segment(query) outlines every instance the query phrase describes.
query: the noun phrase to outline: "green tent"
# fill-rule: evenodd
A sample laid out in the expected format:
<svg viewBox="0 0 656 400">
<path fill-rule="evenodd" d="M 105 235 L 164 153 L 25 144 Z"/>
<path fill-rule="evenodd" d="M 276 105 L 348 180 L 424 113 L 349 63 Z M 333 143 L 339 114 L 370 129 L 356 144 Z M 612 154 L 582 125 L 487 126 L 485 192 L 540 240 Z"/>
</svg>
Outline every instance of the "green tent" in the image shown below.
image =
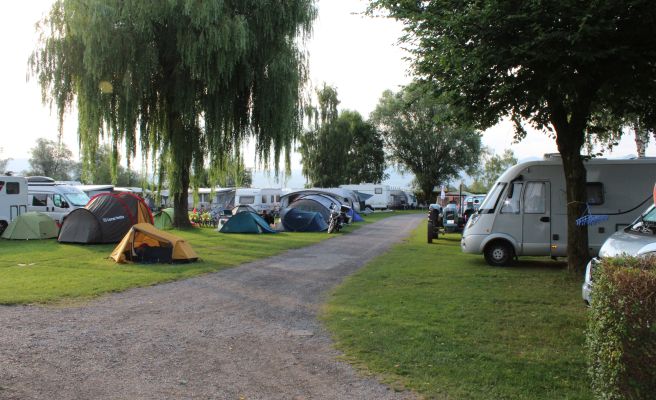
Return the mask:
<svg viewBox="0 0 656 400">
<path fill-rule="evenodd" d="M 254 212 L 242 211 L 233 216 L 221 227 L 220 232 L 223 233 L 276 233 L 276 231 L 272 229 L 264 219 Z"/>
<path fill-rule="evenodd" d="M 29 212 L 21 215 L 14 219 L 5 230 L 2 235 L 2 238 L 7 239 L 23 240 L 36 239 L 43 239 L 56 238 L 60 230 L 54 220 L 44 213 L 36 212 Z"/>
<path fill-rule="evenodd" d="M 154 215 L 154 226 L 159 229 L 173 229 L 174 212 L 174 208 L 167 208 L 160 211 Z"/>
</svg>

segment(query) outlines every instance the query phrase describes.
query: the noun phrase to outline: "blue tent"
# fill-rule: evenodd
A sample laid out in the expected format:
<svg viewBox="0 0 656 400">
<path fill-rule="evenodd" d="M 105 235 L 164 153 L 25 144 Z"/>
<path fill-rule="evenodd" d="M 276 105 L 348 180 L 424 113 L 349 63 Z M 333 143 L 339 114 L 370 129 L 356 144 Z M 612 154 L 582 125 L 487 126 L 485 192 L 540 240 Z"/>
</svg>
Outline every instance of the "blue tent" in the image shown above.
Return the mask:
<svg viewBox="0 0 656 400">
<path fill-rule="evenodd" d="M 318 232 L 327 230 L 328 226 L 324 218 L 319 212 L 311 211 L 306 211 L 295 208 L 289 208 L 283 216 L 281 221 L 286 231 L 307 232 Z"/>
<path fill-rule="evenodd" d="M 246 211 L 242 211 L 233 216 L 224 224 L 220 230 L 221 233 L 276 233 L 276 231 L 270 228 L 270 227 L 266 221 L 256 213 Z"/>
<path fill-rule="evenodd" d="M 347 213 L 350 218 L 351 216 L 351 221 L 354 222 L 360 222 L 365 220 L 360 216 L 360 214 L 356 212 L 357 211 L 351 209 L 348 213 Z"/>
</svg>

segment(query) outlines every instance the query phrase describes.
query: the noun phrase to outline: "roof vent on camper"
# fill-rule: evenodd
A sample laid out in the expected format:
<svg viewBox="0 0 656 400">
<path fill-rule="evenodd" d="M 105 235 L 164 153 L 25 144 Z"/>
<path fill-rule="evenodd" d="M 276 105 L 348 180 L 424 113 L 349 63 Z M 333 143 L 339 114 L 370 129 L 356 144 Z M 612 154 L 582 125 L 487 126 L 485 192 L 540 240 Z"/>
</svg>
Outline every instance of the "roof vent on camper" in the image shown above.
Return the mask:
<svg viewBox="0 0 656 400">
<path fill-rule="evenodd" d="M 549 160 L 558 158 L 558 159 L 562 158 L 560 153 L 545 153 L 544 156 L 544 160 Z"/>
<path fill-rule="evenodd" d="M 55 184 L 55 180 L 49 177 L 41 176 L 30 176 L 26 177 L 29 186 L 29 184 L 46 185 L 53 185 Z"/>
</svg>

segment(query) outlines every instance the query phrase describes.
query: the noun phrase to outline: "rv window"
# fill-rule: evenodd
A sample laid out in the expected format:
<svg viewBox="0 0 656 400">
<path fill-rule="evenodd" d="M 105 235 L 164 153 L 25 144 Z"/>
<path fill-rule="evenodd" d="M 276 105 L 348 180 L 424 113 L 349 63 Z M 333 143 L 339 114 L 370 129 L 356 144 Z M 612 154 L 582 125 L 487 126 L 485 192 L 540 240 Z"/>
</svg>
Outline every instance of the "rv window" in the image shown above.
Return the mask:
<svg viewBox="0 0 656 400">
<path fill-rule="evenodd" d="M 542 214 L 546 212 L 546 197 L 545 184 L 542 182 L 529 182 L 527 184 L 524 196 L 524 212 L 531 214 Z"/>
<path fill-rule="evenodd" d="M 33 197 L 32 202 L 32 206 L 47 206 L 47 194 L 34 194 Z"/>
<path fill-rule="evenodd" d="M 255 201 L 255 197 L 253 196 L 240 196 L 239 199 L 239 204 L 253 204 Z"/>
<path fill-rule="evenodd" d="M 506 186 L 506 183 L 498 182 L 486 197 L 480 207 L 479 212 L 482 213 L 493 213 L 498 203 L 500 196 L 503 192 Z"/>
<path fill-rule="evenodd" d="M 5 183 L 4 181 L 0 181 L 0 190 L 1 192 L 3 188 L 5 184 Z"/>
<path fill-rule="evenodd" d="M 57 207 L 61 207 L 62 201 L 61 195 L 57 194 L 56 193 L 53 197 L 53 204 Z"/>
<path fill-rule="evenodd" d="M 20 186 L 18 182 L 7 182 L 6 185 L 6 193 L 9 194 L 19 194 L 20 192 Z"/>
<path fill-rule="evenodd" d="M 604 196 L 603 183 L 599 182 L 586 182 L 587 203 L 590 205 L 602 205 L 604 202 Z"/>
<path fill-rule="evenodd" d="M 262 196 L 262 200 L 261 202 L 265 204 L 266 202 L 267 204 L 267 196 L 265 195 Z"/>
<path fill-rule="evenodd" d="M 275 198 L 275 202 L 280 202 L 280 195 L 276 195 Z"/>
<path fill-rule="evenodd" d="M 375 188 L 375 194 L 382 194 L 382 188 Z"/>
<path fill-rule="evenodd" d="M 519 214 L 520 210 L 520 201 L 519 199 L 521 194 L 522 184 L 521 182 L 514 182 L 510 188 L 508 195 L 504 201 L 501 209 L 501 213 L 508 214 Z"/>
</svg>

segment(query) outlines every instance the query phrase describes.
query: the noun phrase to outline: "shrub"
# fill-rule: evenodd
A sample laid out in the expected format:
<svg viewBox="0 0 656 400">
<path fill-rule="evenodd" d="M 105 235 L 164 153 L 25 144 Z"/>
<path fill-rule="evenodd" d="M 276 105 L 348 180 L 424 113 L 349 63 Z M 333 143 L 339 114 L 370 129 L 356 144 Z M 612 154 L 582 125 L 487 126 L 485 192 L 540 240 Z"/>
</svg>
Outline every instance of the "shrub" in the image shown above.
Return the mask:
<svg viewBox="0 0 656 400">
<path fill-rule="evenodd" d="M 640 258 L 626 257 L 602 260 L 593 273 L 594 283 L 586 341 L 592 389 L 598 399 L 653 399 L 656 391 L 656 257 Z"/>
</svg>

